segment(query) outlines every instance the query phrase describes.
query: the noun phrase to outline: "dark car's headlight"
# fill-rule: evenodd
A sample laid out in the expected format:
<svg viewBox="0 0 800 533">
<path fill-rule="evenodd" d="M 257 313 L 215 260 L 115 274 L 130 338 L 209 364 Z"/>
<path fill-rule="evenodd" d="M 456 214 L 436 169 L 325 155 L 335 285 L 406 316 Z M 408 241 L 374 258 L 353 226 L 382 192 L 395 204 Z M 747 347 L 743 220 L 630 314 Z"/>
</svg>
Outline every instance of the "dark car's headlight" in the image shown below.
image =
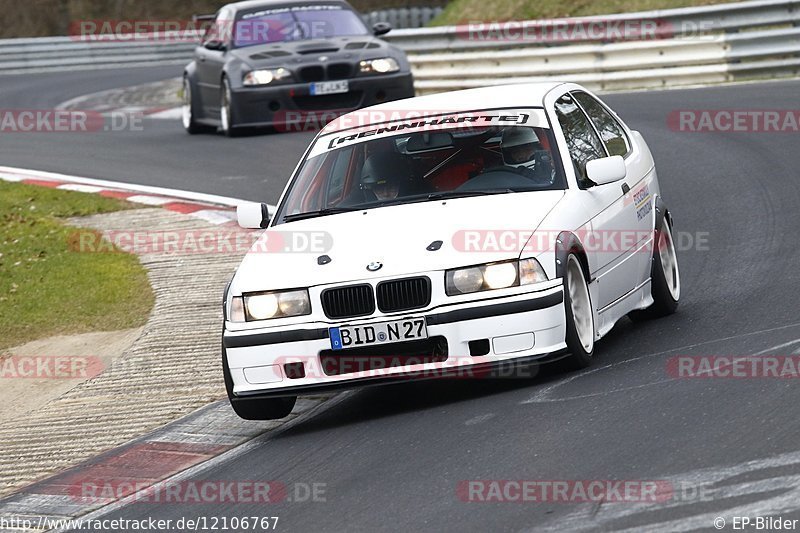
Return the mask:
<svg viewBox="0 0 800 533">
<path fill-rule="evenodd" d="M 497 289 L 542 282 L 548 280 L 546 273 L 535 258 L 491 263 L 445 271 L 446 294 L 450 296 Z"/>
<path fill-rule="evenodd" d="M 254 86 L 267 85 L 276 81 L 280 81 L 291 77 L 291 72 L 287 69 L 282 67 L 275 69 L 264 69 L 254 70 L 246 73 L 243 78 L 243 85 L 248 86 Z"/>
<path fill-rule="evenodd" d="M 311 314 L 310 298 L 306 289 L 297 289 L 288 291 L 276 291 L 250 294 L 240 297 L 234 297 L 232 301 L 229 319 L 234 322 L 253 321 L 304 315 Z"/>
<path fill-rule="evenodd" d="M 389 73 L 398 71 L 400 67 L 397 61 L 394 58 L 389 57 L 383 58 L 368 60 L 363 60 L 359 62 L 360 73 Z"/>
</svg>

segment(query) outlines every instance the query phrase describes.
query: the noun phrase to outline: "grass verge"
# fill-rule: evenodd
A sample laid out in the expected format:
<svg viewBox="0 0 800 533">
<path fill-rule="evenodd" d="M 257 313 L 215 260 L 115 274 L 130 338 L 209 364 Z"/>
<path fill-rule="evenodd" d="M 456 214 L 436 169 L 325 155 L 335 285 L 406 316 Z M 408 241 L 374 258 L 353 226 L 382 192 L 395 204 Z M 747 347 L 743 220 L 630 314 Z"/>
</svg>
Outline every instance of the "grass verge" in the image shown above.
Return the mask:
<svg viewBox="0 0 800 533">
<path fill-rule="evenodd" d="M 0 181 L 0 350 L 52 335 L 116 330 L 142 326 L 146 321 L 155 300 L 145 270 L 134 255 L 119 251 L 108 253 L 87 253 L 78 251 L 70 243 L 76 229 L 65 224 L 61 218 L 111 212 L 131 208 L 131 204 L 115 199 L 89 194 Z"/>
<path fill-rule="evenodd" d="M 429 24 L 432 25 L 451 25 L 482 21 L 530 20 L 536 19 L 604 15 L 620 13 L 727 3 L 725 0 L 574 0 L 567 1 L 559 0 L 500 0 L 488 2 L 484 0 L 452 0 L 440 15 Z"/>
</svg>

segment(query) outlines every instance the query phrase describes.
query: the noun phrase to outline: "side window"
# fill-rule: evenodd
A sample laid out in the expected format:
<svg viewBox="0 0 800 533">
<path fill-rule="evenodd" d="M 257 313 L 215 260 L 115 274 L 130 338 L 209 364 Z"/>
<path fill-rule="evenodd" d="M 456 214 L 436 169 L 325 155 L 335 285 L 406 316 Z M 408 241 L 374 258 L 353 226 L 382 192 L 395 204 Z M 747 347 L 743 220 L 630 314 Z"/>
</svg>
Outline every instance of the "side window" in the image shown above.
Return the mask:
<svg viewBox="0 0 800 533">
<path fill-rule="evenodd" d="M 618 155 L 623 156 L 627 155 L 630 149 L 630 144 L 622 127 L 614 117 L 594 98 L 588 94 L 583 92 L 574 92 L 573 96 L 583 108 L 586 113 L 589 117 L 600 135 L 608 151 L 609 155 Z"/>
<path fill-rule="evenodd" d="M 567 143 L 574 168 L 578 179 L 579 185 L 583 188 L 590 186 L 591 184 L 586 175 L 586 163 L 595 159 L 606 157 L 604 146 L 592 127 L 588 119 L 570 95 L 563 95 L 555 104 L 556 113 Z"/>
<path fill-rule="evenodd" d="M 231 12 L 226 9 L 222 9 L 217 14 L 214 20 L 207 28 L 202 39 L 202 44 L 204 45 L 211 41 L 217 41 L 225 44 L 229 44 L 231 36 L 231 31 L 232 27 L 231 20 Z"/>
</svg>

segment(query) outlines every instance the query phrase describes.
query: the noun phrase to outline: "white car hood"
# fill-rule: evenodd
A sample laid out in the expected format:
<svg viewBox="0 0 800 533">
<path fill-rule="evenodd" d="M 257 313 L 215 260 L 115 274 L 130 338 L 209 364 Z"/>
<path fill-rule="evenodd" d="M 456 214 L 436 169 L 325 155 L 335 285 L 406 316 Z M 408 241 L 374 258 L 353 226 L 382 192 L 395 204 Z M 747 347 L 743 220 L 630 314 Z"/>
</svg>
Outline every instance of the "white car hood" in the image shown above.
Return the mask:
<svg viewBox="0 0 800 533">
<path fill-rule="evenodd" d="M 506 250 L 464 251 L 457 235 L 466 230 L 489 231 L 496 235 L 496 230 L 507 230 L 530 235 L 565 194 L 563 190 L 504 194 L 408 204 L 325 216 L 278 225 L 265 231 L 241 263 L 232 285 L 232 294 L 256 291 L 302 287 L 367 279 L 400 276 L 421 272 L 446 269 L 493 261 L 518 258 L 519 252 Z M 307 235 L 324 233 L 324 239 L 330 246 L 323 249 L 273 252 L 260 251 L 269 248 L 265 244 L 277 232 L 283 233 L 277 239 L 288 243 L 287 232 L 298 232 Z M 441 248 L 435 252 L 425 249 L 436 240 L 442 241 Z M 368 270 L 366 265 L 379 261 L 383 267 L 373 272 Z M 330 257 L 330 263 L 319 265 L 317 259 L 324 254 Z"/>
</svg>

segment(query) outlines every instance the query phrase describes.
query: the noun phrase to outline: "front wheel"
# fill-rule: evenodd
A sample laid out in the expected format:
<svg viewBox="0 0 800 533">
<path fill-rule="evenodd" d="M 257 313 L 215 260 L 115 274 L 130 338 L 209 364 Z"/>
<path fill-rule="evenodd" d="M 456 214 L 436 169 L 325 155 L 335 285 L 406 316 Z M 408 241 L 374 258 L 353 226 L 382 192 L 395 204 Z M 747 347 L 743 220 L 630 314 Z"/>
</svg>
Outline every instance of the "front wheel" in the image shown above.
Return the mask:
<svg viewBox="0 0 800 533">
<path fill-rule="evenodd" d="M 228 137 L 235 137 L 239 135 L 239 130 L 236 129 L 233 119 L 232 108 L 232 93 L 229 80 L 225 76 L 222 80 L 221 91 L 220 118 L 220 131 Z"/>
<path fill-rule="evenodd" d="M 576 254 L 569 254 L 566 263 L 564 279 L 564 300 L 566 320 L 566 336 L 565 340 L 570 353 L 565 362 L 568 369 L 580 369 L 589 366 L 592 361 L 595 337 L 594 316 L 587 281 L 580 262 Z"/>
<path fill-rule="evenodd" d="M 185 130 L 191 135 L 212 131 L 211 127 L 201 124 L 196 121 L 195 108 L 195 104 L 191 87 L 191 83 L 187 77 L 183 77 L 183 88 L 181 112 L 182 114 L 182 123 Z"/>
</svg>

